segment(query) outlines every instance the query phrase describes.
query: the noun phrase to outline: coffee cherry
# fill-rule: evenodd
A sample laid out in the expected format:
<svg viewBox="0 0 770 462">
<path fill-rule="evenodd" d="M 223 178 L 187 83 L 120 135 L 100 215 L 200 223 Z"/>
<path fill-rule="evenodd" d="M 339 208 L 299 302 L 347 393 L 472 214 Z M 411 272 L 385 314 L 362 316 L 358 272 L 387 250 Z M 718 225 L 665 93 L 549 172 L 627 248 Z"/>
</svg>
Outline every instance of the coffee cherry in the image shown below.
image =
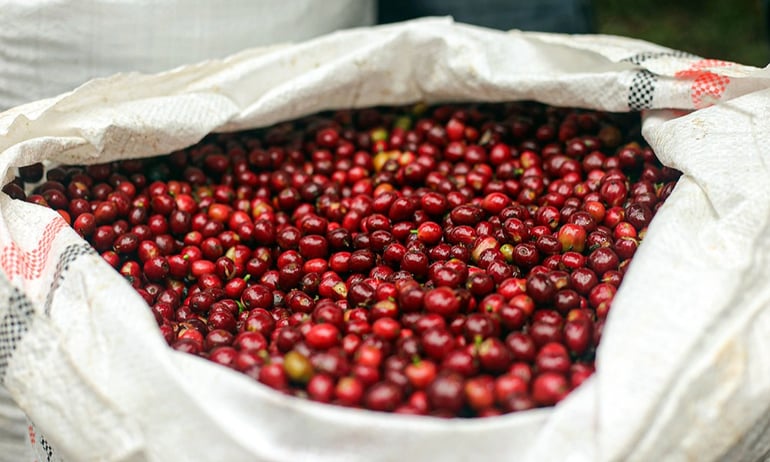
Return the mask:
<svg viewBox="0 0 770 462">
<path fill-rule="evenodd" d="M 438 377 L 431 383 L 426 391 L 430 407 L 435 410 L 446 411 L 455 414 L 460 411 L 465 403 L 464 383 L 462 378 L 456 374 L 446 374 Z"/>
<path fill-rule="evenodd" d="M 567 395 L 569 388 L 566 378 L 561 374 L 553 372 L 544 372 L 536 377 L 532 386 L 532 397 L 537 404 L 544 406 L 554 405 L 560 401 Z"/>
<path fill-rule="evenodd" d="M 425 293 L 423 300 L 424 309 L 428 312 L 438 314 L 442 316 L 447 317 L 457 313 L 461 307 L 458 299 L 453 290 L 447 287 L 439 287 Z"/>
</svg>

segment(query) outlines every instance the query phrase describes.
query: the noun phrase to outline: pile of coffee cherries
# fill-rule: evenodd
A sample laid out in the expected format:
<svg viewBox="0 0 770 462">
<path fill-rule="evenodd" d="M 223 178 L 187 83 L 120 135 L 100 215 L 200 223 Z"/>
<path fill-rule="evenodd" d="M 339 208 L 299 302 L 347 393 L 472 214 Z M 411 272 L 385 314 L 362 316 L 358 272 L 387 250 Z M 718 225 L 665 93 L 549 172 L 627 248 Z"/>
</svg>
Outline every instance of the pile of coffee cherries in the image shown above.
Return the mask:
<svg viewBox="0 0 770 462">
<path fill-rule="evenodd" d="M 390 412 L 446 417 L 485 417 L 556 404 L 594 372 L 595 353 L 614 296 L 656 210 L 672 192 L 679 173 L 661 165 L 639 135 L 639 115 L 551 107 L 531 102 L 371 108 L 328 112 L 258 130 L 210 135 L 194 146 L 164 156 L 84 166 L 63 166 L 44 171 L 41 164 L 24 167 L 4 191 L 13 197 L 55 209 L 143 296 L 169 346 L 233 369 L 281 392 L 325 403 Z"/>
</svg>

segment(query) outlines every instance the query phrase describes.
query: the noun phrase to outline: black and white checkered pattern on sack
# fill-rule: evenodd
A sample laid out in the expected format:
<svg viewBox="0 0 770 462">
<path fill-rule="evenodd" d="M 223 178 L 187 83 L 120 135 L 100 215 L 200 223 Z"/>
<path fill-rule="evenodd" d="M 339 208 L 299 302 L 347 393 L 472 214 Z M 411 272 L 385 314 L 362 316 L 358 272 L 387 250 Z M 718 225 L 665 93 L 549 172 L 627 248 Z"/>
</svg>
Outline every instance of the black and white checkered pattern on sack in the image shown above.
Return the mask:
<svg viewBox="0 0 770 462">
<path fill-rule="evenodd" d="M 655 86 L 657 80 L 657 76 L 649 71 L 645 70 L 641 70 L 634 75 L 628 94 L 628 105 L 631 110 L 639 110 L 651 108 L 654 96 Z"/>
<path fill-rule="evenodd" d="M 46 301 L 44 307 L 45 314 L 50 314 L 50 310 L 53 298 L 53 296 L 63 280 L 65 273 L 71 263 L 79 257 L 83 255 L 96 253 L 95 251 L 89 244 L 84 243 L 80 244 L 72 244 L 66 247 L 60 256 L 56 266 L 51 288 L 47 295 Z"/>
<path fill-rule="evenodd" d="M 54 459 L 54 451 L 53 449 L 47 440 L 43 437 L 41 437 L 40 440 L 40 445 L 46 458 L 45 460 L 48 462 L 51 462 L 56 459 Z"/>
<path fill-rule="evenodd" d="M 672 51 L 664 52 L 645 52 L 639 53 L 628 58 L 621 60 L 628 62 L 638 65 L 648 60 L 661 58 L 665 57 L 686 58 L 698 58 L 698 56 L 690 53 L 676 50 Z"/>
<path fill-rule="evenodd" d="M 17 346 L 29 329 L 34 312 L 34 308 L 31 302 L 23 292 L 14 287 L 6 303 L 7 311 L 0 321 L 0 383 L 4 380 L 5 374 L 11 357 Z M 0 283 L 11 284 L 3 279 Z"/>
</svg>

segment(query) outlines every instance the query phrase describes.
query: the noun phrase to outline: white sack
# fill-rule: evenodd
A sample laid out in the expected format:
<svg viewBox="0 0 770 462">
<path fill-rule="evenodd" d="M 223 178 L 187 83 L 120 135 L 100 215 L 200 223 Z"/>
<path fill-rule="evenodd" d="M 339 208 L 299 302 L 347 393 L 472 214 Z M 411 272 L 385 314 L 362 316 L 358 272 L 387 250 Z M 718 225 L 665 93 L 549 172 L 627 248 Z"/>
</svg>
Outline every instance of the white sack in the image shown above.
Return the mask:
<svg viewBox="0 0 770 462">
<path fill-rule="evenodd" d="M 125 74 L 91 82 L 68 94 L 0 114 L 0 169 L 9 179 L 14 167 L 45 159 L 69 163 L 155 155 L 190 145 L 208 133 L 266 125 L 325 109 L 427 101 L 494 101 L 534 99 L 551 104 L 618 111 L 675 108 L 649 112 L 643 131 L 665 163 L 685 171 L 679 185 L 654 221 L 613 304 L 598 357 L 596 374 L 558 406 L 489 419 L 447 420 L 381 414 L 318 404 L 277 394 L 242 375 L 167 347 L 140 296 L 51 211 L 0 196 L 0 267 L 3 271 L 0 311 L 0 378 L 57 455 L 66 460 L 152 461 L 188 460 L 341 461 L 505 460 L 560 461 L 627 460 L 754 460 L 766 450 L 770 381 L 767 354 L 770 349 L 770 248 L 769 211 L 770 101 L 767 74 L 755 68 L 695 57 L 640 41 L 611 37 L 498 32 L 437 20 L 423 21 L 336 33 L 298 45 L 245 51 L 222 61 L 211 61 L 156 75 Z M 716 106 L 686 114 L 690 110 L 717 102 Z"/>
<path fill-rule="evenodd" d="M 206 59 L 221 58 L 246 48 L 307 39 L 340 29 L 372 25 L 375 19 L 376 2 L 371 0 L 31 0 L 0 0 L 0 110 L 68 91 L 95 77 L 102 77 L 125 71 L 157 72 Z"/>
<path fill-rule="evenodd" d="M 14 461 L 33 461 L 32 450 L 28 436 L 28 428 L 27 421 L 24 414 L 16 405 L 6 390 L 0 385 L 0 460 L 9 462 Z"/>
</svg>

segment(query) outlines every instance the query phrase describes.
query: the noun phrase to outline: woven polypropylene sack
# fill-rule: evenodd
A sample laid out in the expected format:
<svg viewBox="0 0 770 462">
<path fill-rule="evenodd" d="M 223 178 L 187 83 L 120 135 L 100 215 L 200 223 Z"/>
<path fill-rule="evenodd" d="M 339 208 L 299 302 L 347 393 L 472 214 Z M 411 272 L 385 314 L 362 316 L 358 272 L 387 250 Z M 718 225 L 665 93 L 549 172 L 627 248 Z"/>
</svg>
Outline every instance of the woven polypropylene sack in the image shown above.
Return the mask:
<svg viewBox="0 0 770 462">
<path fill-rule="evenodd" d="M 127 71 L 158 72 L 177 66 L 207 59 L 220 58 L 249 47 L 305 40 L 340 29 L 373 25 L 376 13 L 375 0 L 230 0 L 222 1 L 194 0 L 0 0 L 0 105 L 1 110 L 68 91 L 90 79 Z"/>
<path fill-rule="evenodd" d="M 15 167 L 42 160 L 64 163 L 89 163 L 166 153 L 195 143 L 208 133 L 264 126 L 326 109 L 418 102 L 537 100 L 548 104 L 616 111 L 644 110 L 644 134 L 664 163 L 684 172 L 675 190 L 656 216 L 613 303 L 598 353 L 596 374 L 556 407 L 479 420 L 447 420 L 383 414 L 319 404 L 278 394 L 237 373 L 167 347 L 142 299 L 52 211 L 0 195 L 0 287 L 15 301 L 0 306 L 0 319 L 12 320 L 0 327 L 0 378 L 34 425 L 35 440 L 46 439 L 45 455 L 66 460 L 263 460 L 267 461 L 424 460 L 708 460 L 762 457 L 770 390 L 770 370 L 765 366 L 770 345 L 770 264 L 768 155 L 770 127 L 768 76 L 764 70 L 685 54 L 649 43 L 617 37 L 499 32 L 434 19 L 340 32 L 295 45 L 253 50 L 155 75 L 125 74 L 91 82 L 70 93 L 0 114 L 0 170 L 9 181 Z"/>
</svg>

